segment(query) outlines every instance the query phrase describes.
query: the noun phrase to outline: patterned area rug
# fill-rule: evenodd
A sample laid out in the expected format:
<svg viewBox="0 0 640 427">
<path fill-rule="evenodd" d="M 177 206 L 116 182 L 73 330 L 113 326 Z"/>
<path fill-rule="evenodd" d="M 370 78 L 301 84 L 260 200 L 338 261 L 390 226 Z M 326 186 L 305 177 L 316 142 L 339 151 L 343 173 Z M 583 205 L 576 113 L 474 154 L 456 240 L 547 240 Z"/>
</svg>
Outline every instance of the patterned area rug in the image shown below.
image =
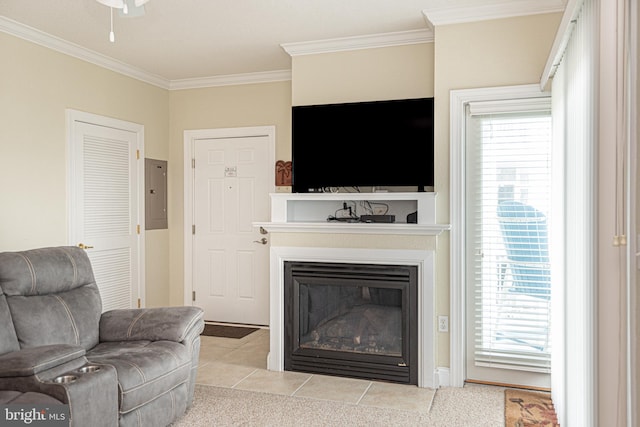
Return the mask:
<svg viewBox="0 0 640 427">
<path fill-rule="evenodd" d="M 549 393 L 525 391 L 523 390 L 507 389 L 505 392 L 505 427 L 536 427 L 540 426 L 551 427 L 559 427 L 556 413 Z"/>
<path fill-rule="evenodd" d="M 237 339 L 242 338 L 258 330 L 258 328 L 241 327 L 209 324 L 205 324 L 205 328 L 201 335 L 219 337 L 229 338 L 233 338 Z"/>
</svg>

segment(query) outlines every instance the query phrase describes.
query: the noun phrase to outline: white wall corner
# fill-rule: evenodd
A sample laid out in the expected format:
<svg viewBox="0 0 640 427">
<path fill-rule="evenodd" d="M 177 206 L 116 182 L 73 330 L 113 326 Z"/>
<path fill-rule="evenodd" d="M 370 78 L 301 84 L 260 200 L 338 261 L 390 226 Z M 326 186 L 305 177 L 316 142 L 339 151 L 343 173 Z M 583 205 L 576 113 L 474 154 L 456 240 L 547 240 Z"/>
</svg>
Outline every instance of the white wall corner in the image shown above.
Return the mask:
<svg viewBox="0 0 640 427">
<path fill-rule="evenodd" d="M 434 388 L 445 387 L 450 386 L 450 369 L 446 367 L 437 367 L 434 371 Z"/>
</svg>

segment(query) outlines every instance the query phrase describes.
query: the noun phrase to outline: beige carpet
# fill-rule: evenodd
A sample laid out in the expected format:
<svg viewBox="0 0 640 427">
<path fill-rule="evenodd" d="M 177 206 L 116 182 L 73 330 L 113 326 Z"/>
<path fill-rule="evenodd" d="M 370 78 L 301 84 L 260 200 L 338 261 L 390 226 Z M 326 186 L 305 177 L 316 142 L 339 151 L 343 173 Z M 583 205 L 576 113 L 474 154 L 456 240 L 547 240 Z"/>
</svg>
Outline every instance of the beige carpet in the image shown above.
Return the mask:
<svg viewBox="0 0 640 427">
<path fill-rule="evenodd" d="M 320 426 L 425 426 L 458 427 L 494 427 L 504 425 L 504 389 L 495 387 L 471 386 L 460 388 L 441 388 L 436 391 L 430 411 L 426 412 L 397 410 L 296 397 L 254 392 L 225 388 L 197 385 L 193 405 L 173 427 L 236 426 L 303 426 L 307 427 Z"/>
</svg>

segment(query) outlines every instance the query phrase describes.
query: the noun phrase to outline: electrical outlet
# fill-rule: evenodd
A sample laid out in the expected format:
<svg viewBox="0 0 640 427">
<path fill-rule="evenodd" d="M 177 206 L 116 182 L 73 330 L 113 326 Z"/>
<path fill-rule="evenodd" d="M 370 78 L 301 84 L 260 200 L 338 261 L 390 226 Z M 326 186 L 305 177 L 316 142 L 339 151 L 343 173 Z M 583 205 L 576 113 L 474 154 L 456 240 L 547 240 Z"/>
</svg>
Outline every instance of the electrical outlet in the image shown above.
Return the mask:
<svg viewBox="0 0 640 427">
<path fill-rule="evenodd" d="M 449 321 L 448 316 L 438 316 L 438 332 L 449 332 Z"/>
</svg>

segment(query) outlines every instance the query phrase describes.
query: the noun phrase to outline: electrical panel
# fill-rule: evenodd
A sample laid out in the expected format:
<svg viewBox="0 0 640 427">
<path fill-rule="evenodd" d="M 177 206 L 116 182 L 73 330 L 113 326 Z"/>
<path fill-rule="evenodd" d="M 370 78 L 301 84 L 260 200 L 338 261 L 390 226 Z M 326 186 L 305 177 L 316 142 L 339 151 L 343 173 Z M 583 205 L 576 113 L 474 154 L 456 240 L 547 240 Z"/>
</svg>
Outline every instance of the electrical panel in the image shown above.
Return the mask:
<svg viewBox="0 0 640 427">
<path fill-rule="evenodd" d="M 145 161 L 145 227 L 147 230 L 158 229 L 168 229 L 167 204 L 167 161 L 146 158 Z"/>
</svg>

